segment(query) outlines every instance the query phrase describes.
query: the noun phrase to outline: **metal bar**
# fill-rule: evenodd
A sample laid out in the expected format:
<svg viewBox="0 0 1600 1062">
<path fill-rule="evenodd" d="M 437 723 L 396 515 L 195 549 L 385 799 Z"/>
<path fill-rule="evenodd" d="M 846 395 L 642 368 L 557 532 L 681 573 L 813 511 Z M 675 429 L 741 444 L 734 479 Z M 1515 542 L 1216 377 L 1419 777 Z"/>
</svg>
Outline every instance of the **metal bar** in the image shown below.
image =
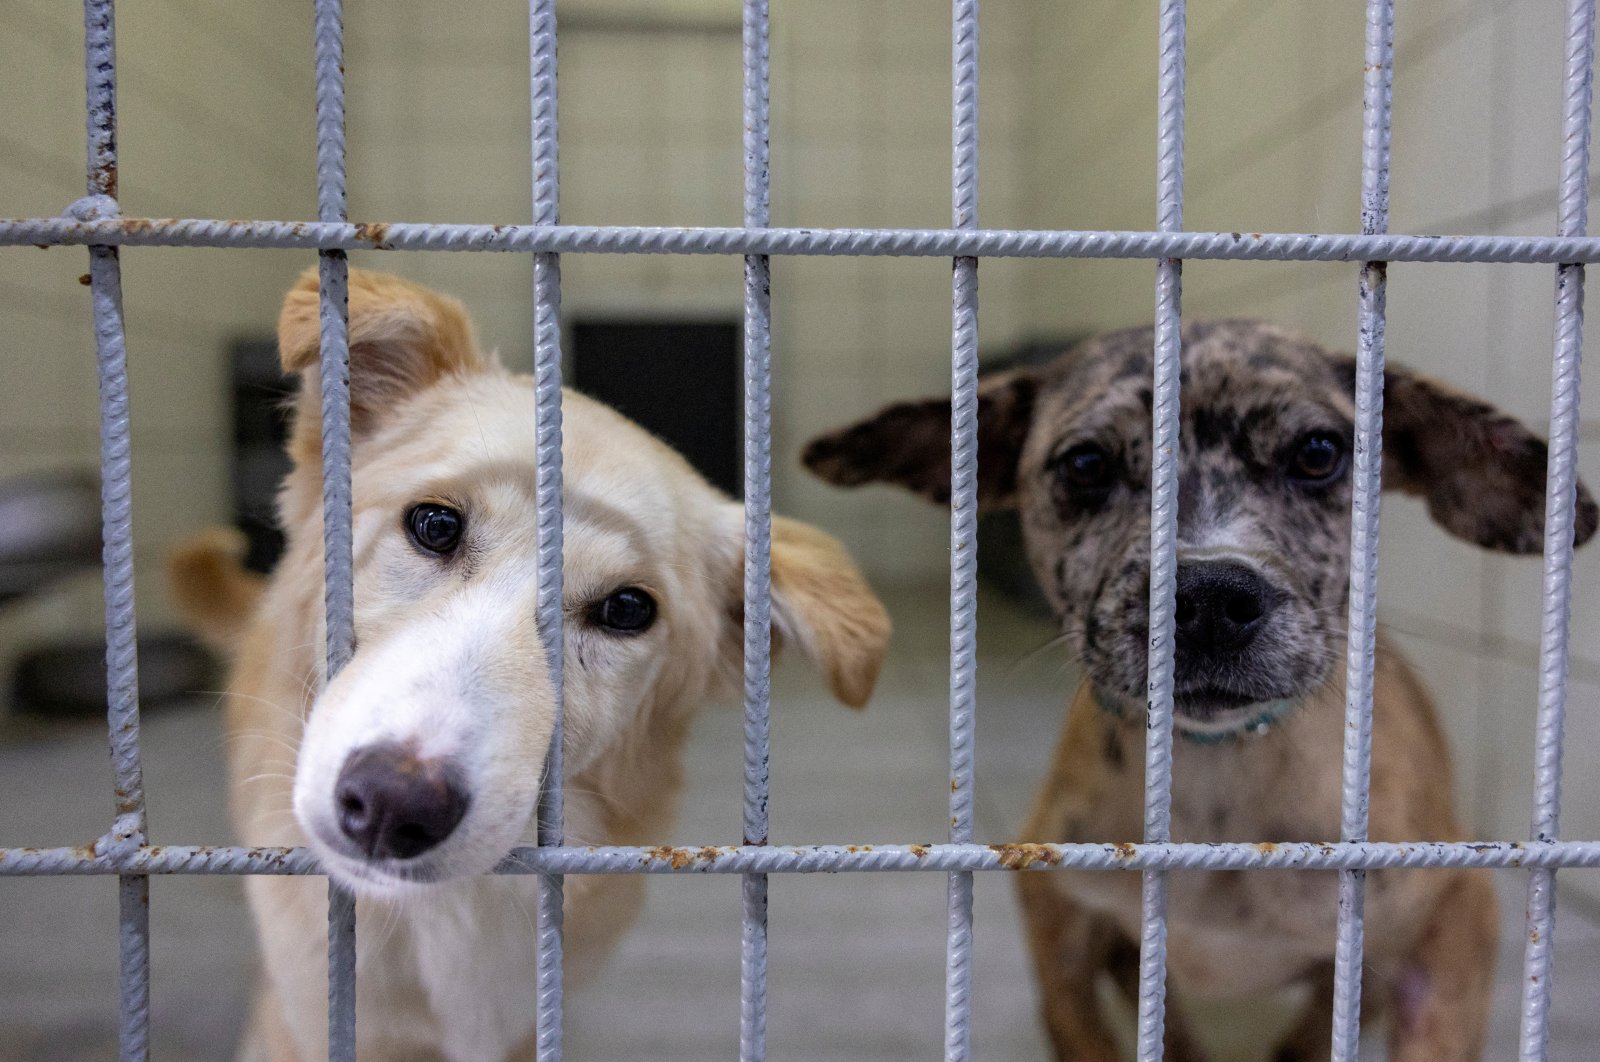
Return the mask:
<svg viewBox="0 0 1600 1062">
<path fill-rule="evenodd" d="M 113 246 L 91 246 L 89 273 L 97 353 L 100 400 L 102 545 L 106 643 L 108 726 L 115 785 L 115 821 L 108 841 L 120 852 L 146 844 L 147 822 L 141 762 L 132 515 L 131 423 L 119 253 Z M 115 198 L 118 186 L 115 21 L 112 0 L 84 0 L 87 198 L 74 205 L 71 214 L 79 218 L 114 217 L 120 212 Z M 149 991 L 149 878 L 126 874 L 119 879 L 119 1057 L 126 1062 L 141 1062 L 148 1057 Z"/>
<path fill-rule="evenodd" d="M 1530 836 L 1537 841 L 1552 842 L 1558 837 L 1573 555 L 1585 271 L 1583 265 L 1566 263 L 1557 267 L 1550 434 L 1546 494 L 1540 684 L 1535 757 L 1535 797 Z M 1563 236 L 1582 235 L 1587 226 L 1594 46 L 1595 0 L 1568 0 L 1567 37 L 1558 231 Z M 1531 871 L 1527 897 L 1520 1057 L 1526 1062 L 1541 1062 L 1546 1057 L 1549 1003 L 1554 970 L 1556 894 L 1554 868 Z"/>
<path fill-rule="evenodd" d="M 970 843 L 973 835 L 977 601 L 976 586 L 978 491 L 978 258 L 958 255 L 952 263 L 952 336 L 949 725 L 950 773 L 950 841 L 955 844 Z M 952 0 L 952 226 L 958 230 L 976 230 L 978 223 L 979 165 L 979 0 Z M 970 1056 L 971 954 L 973 939 L 973 879 L 970 871 L 955 871 L 947 880 L 947 952 L 945 998 L 945 1057 L 948 1062 L 964 1062 Z"/>
<path fill-rule="evenodd" d="M 346 665 L 354 650 L 348 322 L 348 266 L 343 249 L 322 249 L 319 254 L 320 359 L 319 370 L 324 549 L 325 681 L 330 680 Z M 317 180 L 320 222 L 337 224 L 347 221 L 346 200 L 342 0 L 316 0 L 314 21 L 316 96 Z M 356 1055 L 356 908 L 354 897 L 330 878 L 328 915 L 329 1053 L 330 1062 L 353 1062 Z"/>
<path fill-rule="evenodd" d="M 1350 842 L 1367 841 L 1376 627 L 1383 417 L 1386 262 L 1374 261 L 1363 264 L 1359 282 L 1359 324 L 1355 386 L 1356 415 L 1353 470 L 1341 839 Z M 1394 0 L 1368 0 L 1366 33 L 1361 217 L 1363 234 L 1378 234 L 1387 230 L 1394 24 Z M 1341 872 L 1336 929 L 1332 1043 L 1332 1062 L 1354 1062 L 1359 1057 L 1360 1015 L 1364 945 L 1364 869 Z"/>
<path fill-rule="evenodd" d="M 1536 867 L 1600 868 L 1600 841 L 1498 842 L 1392 842 L 995 844 L 744 846 L 623 846 L 516 848 L 494 869 L 501 874 L 719 873 L 730 874 L 995 871 L 1068 869 L 1097 871 L 1188 870 L 1330 870 L 1441 867 L 1524 869 Z M 308 848 L 262 848 L 203 846 L 148 846 L 113 854 L 99 847 L 0 848 L 0 877 L 71 875 L 320 875 L 323 869 Z"/>
<path fill-rule="evenodd" d="M 0 219 L 0 246 L 86 245 L 419 251 L 614 254 L 1141 259 L 1173 258 L 1222 261 L 1393 262 L 1555 264 L 1600 262 L 1600 237 L 1549 237 L 1474 235 L 1387 235 L 1114 230 L 906 229 L 658 227 L 401 223 L 344 223 L 163 218 L 81 219 L 65 218 Z"/>
<path fill-rule="evenodd" d="M 561 846 L 564 838 L 564 706 L 562 392 L 560 329 L 561 276 L 559 256 L 543 251 L 533 259 L 535 414 L 537 476 L 536 507 L 538 566 L 537 621 L 546 652 L 554 699 L 552 732 L 540 802 L 537 843 L 543 849 Z M 529 0 L 532 216 L 535 229 L 559 223 L 557 33 L 555 0 Z M 562 1054 L 564 883 L 558 873 L 540 877 L 537 906 L 536 1045 L 540 1062 L 558 1062 Z"/>
<path fill-rule="evenodd" d="M 1181 258 L 1165 257 L 1156 264 L 1153 376 L 1149 619 L 1144 838 L 1147 843 L 1167 843 L 1171 836 L 1172 748 L 1180 433 L 1181 323 Z M 1186 12 L 1184 0 L 1162 0 L 1159 17 L 1157 187 L 1157 224 L 1161 232 L 1179 232 L 1183 226 L 1183 196 Z M 1166 871 L 1155 868 L 1144 873 L 1142 885 L 1137 1051 L 1140 1062 L 1158 1062 L 1163 1057 L 1166 986 Z"/>
<path fill-rule="evenodd" d="M 744 737 L 744 844 L 765 845 L 768 840 L 770 672 L 771 632 L 771 329 L 770 262 L 766 255 L 749 255 L 744 258 Z M 770 224 L 770 139 L 769 0 L 745 0 L 743 6 L 744 226 L 759 229 Z M 746 1062 L 760 1062 L 765 1056 L 768 925 L 768 882 L 764 875 L 747 875 L 742 882 L 740 1056 Z"/>
</svg>

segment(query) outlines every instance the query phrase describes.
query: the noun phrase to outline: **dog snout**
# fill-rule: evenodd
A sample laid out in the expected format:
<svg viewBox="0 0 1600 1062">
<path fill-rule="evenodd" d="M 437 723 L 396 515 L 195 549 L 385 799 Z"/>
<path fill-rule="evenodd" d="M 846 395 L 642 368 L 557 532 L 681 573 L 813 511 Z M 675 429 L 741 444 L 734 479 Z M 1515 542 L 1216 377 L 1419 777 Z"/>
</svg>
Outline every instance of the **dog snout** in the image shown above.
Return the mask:
<svg viewBox="0 0 1600 1062">
<path fill-rule="evenodd" d="M 411 859 L 437 846 L 450 835 L 466 814 L 469 798 L 451 764 L 418 758 L 410 749 L 399 745 L 381 744 L 358 749 L 347 757 L 336 782 L 334 794 L 340 831 L 369 858 Z"/>
<path fill-rule="evenodd" d="M 1281 594 L 1251 568 L 1241 563 L 1228 561 L 1181 562 L 1178 568 L 1175 608 L 1177 646 L 1188 655 L 1199 658 L 1239 652 L 1249 646 L 1279 603 Z"/>
</svg>

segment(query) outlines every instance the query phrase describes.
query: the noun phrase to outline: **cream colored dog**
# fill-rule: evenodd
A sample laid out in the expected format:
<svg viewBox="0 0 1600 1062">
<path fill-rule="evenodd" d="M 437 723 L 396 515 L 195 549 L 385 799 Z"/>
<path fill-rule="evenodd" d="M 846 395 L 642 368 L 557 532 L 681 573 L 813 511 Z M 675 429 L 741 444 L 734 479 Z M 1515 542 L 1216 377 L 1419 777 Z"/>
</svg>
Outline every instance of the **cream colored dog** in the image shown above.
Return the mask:
<svg viewBox="0 0 1600 1062">
<path fill-rule="evenodd" d="M 311 846 L 331 874 L 358 894 L 358 1038 L 364 1060 L 532 1058 L 535 968 L 532 877 L 484 876 L 513 846 L 533 841 L 540 779 L 552 729 L 552 692 L 536 620 L 534 385 L 480 352 L 461 304 L 394 277 L 352 270 L 349 305 L 356 653 L 333 682 L 323 674 L 323 577 L 317 377 L 318 299 L 314 273 L 289 292 L 278 325 L 283 368 L 303 375 L 279 511 L 289 544 L 275 576 L 263 586 L 238 565 L 236 544 L 224 534 L 200 537 L 173 558 L 174 593 L 197 627 L 233 648 L 234 668 L 226 700 L 234 823 L 245 844 Z M 741 664 L 742 507 L 710 487 L 679 455 L 609 408 L 571 392 L 564 395 L 566 836 L 572 844 L 658 843 L 675 812 L 682 743 L 701 704 L 736 689 Z M 867 700 L 888 643 L 888 617 L 839 544 L 815 529 L 779 518 L 772 525 L 775 640 L 796 645 L 822 669 L 837 699 L 857 708 Z M 241 1057 L 276 1061 L 323 1057 L 326 1025 L 326 887 L 320 879 L 252 877 L 246 883 L 266 968 Z M 566 884 L 568 970 L 597 959 L 637 912 L 644 882 L 637 876 L 576 876 Z"/>
</svg>

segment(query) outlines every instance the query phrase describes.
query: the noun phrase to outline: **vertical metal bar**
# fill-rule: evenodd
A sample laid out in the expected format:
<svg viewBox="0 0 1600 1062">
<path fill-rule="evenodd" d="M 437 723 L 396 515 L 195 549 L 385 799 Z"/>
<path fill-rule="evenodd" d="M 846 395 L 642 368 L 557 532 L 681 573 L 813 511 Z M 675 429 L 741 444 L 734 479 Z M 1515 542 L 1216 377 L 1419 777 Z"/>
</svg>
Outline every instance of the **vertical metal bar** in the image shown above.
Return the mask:
<svg viewBox="0 0 1600 1062">
<path fill-rule="evenodd" d="M 771 344 L 770 263 L 766 255 L 748 255 L 744 261 L 744 513 L 744 690 L 745 696 L 744 843 L 758 846 L 768 842 L 768 821 L 771 601 Z M 769 116 L 769 0 L 745 0 L 743 6 L 744 226 L 761 229 L 770 225 Z M 742 879 L 741 1017 L 741 1060 L 757 1062 L 765 1058 L 767 926 L 767 876 L 751 873 Z"/>
<path fill-rule="evenodd" d="M 1176 589 L 1180 422 L 1181 311 L 1181 260 L 1164 259 L 1157 263 L 1153 375 L 1151 541 L 1146 747 L 1145 842 L 1170 842 L 1170 823 L 1175 634 L 1174 609 Z M 1183 199 L 1186 15 L 1184 0 L 1162 0 L 1159 17 L 1157 216 L 1160 231 L 1182 231 Z M 1146 871 L 1143 876 L 1137 1051 L 1140 1062 L 1158 1062 L 1163 1052 L 1166 987 L 1166 872 Z"/>
<path fill-rule="evenodd" d="M 559 255 L 540 253 L 533 262 L 536 457 L 537 463 L 536 511 L 539 588 L 537 598 L 538 625 L 546 649 L 554 697 L 554 722 L 540 806 L 538 844 L 553 847 L 563 844 L 564 802 L 564 700 L 562 442 L 560 314 L 561 284 Z M 554 225 L 559 221 L 556 0 L 529 0 L 532 199 L 533 224 Z M 562 1053 L 563 945 L 563 879 L 557 874 L 540 878 L 538 905 L 536 1028 L 537 1057 L 544 1062 L 558 1062 Z"/>
<path fill-rule="evenodd" d="M 348 269 L 345 251 L 319 251 L 320 370 L 319 374 L 323 500 L 326 678 L 331 679 L 348 661 L 354 649 L 348 323 Z M 319 220 L 326 222 L 346 221 L 346 204 L 342 0 L 315 0 L 316 119 Z M 329 1056 L 333 1062 L 354 1062 L 356 1047 L 356 908 L 353 896 L 330 879 L 328 916 Z"/>
<path fill-rule="evenodd" d="M 1355 394 L 1356 413 L 1347 645 L 1346 704 L 1341 836 L 1346 841 L 1367 841 L 1376 622 L 1383 416 L 1386 262 L 1364 262 L 1359 283 L 1359 324 Z M 1366 29 L 1362 174 L 1362 232 L 1368 235 L 1387 231 L 1394 20 L 1394 0 L 1368 0 Z M 1353 1062 L 1358 1058 L 1364 941 L 1364 870 L 1341 871 L 1336 935 L 1332 1057 L 1336 1062 Z"/>
<path fill-rule="evenodd" d="M 1558 836 L 1574 528 L 1585 269 L 1581 264 L 1562 264 L 1557 268 L 1550 439 L 1546 494 L 1540 688 L 1535 759 L 1535 804 L 1530 827 L 1534 842 L 1553 842 Z M 1594 0 L 1569 0 L 1558 231 L 1563 237 L 1586 233 L 1594 50 Z M 1545 1058 L 1554 952 L 1555 870 L 1537 869 L 1530 872 L 1526 919 L 1522 1021 L 1520 1049 L 1523 1062 L 1541 1062 Z"/>
<path fill-rule="evenodd" d="M 131 491 L 131 429 L 119 252 L 114 246 L 90 247 L 90 276 L 100 392 L 101 492 L 109 739 L 116 787 L 116 816 L 111 839 L 117 850 L 130 850 L 146 844 L 147 826 L 141 764 Z M 112 0 L 84 0 L 87 138 L 87 199 L 75 208 L 75 214 L 113 216 L 117 213 L 116 92 L 115 22 Z M 125 874 L 119 878 L 119 1056 L 126 1062 L 142 1062 L 148 1055 L 149 980 L 149 877 Z"/>
<path fill-rule="evenodd" d="M 978 417 L 978 259 L 958 256 L 953 262 L 952 291 L 951 562 L 950 701 L 950 838 L 953 843 L 971 843 L 973 834 L 974 739 L 976 696 L 976 609 Z M 952 225 L 959 229 L 975 229 L 978 223 L 979 163 L 979 0 L 953 0 Z M 970 992 L 973 927 L 973 880 L 971 872 L 950 873 L 947 890 L 947 958 L 945 1016 L 945 1056 L 948 1062 L 970 1057 Z"/>
</svg>

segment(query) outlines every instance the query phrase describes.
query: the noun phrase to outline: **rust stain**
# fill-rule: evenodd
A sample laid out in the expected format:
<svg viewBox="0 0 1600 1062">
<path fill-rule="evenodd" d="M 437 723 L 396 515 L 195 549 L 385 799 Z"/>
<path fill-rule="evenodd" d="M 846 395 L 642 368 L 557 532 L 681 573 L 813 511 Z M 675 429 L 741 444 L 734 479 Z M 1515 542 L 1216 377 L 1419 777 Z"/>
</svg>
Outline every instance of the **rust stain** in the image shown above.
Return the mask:
<svg viewBox="0 0 1600 1062">
<path fill-rule="evenodd" d="M 1261 842 L 1254 845 L 1255 849 L 1264 855 L 1270 855 L 1274 853 L 1278 850 L 1278 844 L 1271 842 Z"/>
<path fill-rule="evenodd" d="M 1135 857 L 1137 853 L 1133 844 L 1128 842 L 1118 842 L 1111 845 L 1117 858 L 1127 860 L 1131 860 Z"/>
<path fill-rule="evenodd" d="M 78 278 L 78 282 L 82 285 L 87 286 L 91 286 L 91 274 L 85 273 Z"/>
<path fill-rule="evenodd" d="M 914 856 L 919 859 L 925 858 L 928 854 L 928 847 L 920 844 L 909 845 L 909 849 Z"/>
<path fill-rule="evenodd" d="M 711 846 L 705 846 L 700 849 L 698 854 L 700 859 L 708 863 L 713 863 L 721 856 L 721 851 L 715 847 Z"/>
<path fill-rule="evenodd" d="M 1033 843 L 990 844 L 990 849 L 998 854 L 1002 866 L 1008 869 L 1019 870 L 1038 865 L 1055 865 L 1060 863 L 1061 857 L 1059 852 L 1045 845 Z"/>
<path fill-rule="evenodd" d="M 358 223 L 355 227 L 358 240 L 369 242 L 377 249 L 383 249 L 389 232 L 389 223 Z"/>
<path fill-rule="evenodd" d="M 695 851 L 691 849 L 666 846 L 657 846 L 649 849 L 649 858 L 668 863 L 674 870 L 681 869 L 694 861 Z"/>
<path fill-rule="evenodd" d="M 119 227 L 124 234 L 135 235 L 149 232 L 154 226 L 150 219 L 143 218 L 130 218 L 119 221 Z"/>
<path fill-rule="evenodd" d="M 118 169 L 115 161 L 107 161 L 95 167 L 92 176 L 92 180 L 96 189 L 99 193 L 115 198 L 118 188 Z"/>
</svg>

